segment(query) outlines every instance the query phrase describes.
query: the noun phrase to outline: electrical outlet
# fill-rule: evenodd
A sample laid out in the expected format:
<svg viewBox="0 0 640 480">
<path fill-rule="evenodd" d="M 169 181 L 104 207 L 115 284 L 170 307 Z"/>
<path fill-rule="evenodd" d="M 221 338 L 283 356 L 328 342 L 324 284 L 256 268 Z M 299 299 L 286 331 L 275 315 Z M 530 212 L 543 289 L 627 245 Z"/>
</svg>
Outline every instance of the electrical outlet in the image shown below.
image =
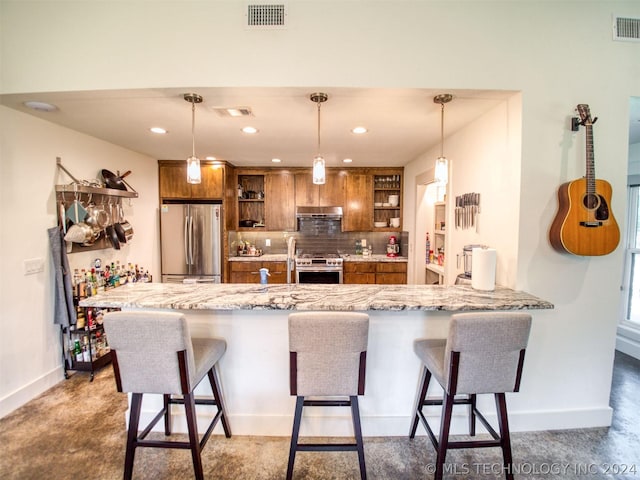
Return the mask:
<svg viewBox="0 0 640 480">
<path fill-rule="evenodd" d="M 265 239 L 265 245 L 266 247 L 270 247 L 271 245 L 271 240 L 269 239 Z"/>
<path fill-rule="evenodd" d="M 39 273 L 44 271 L 44 260 L 41 258 L 35 258 L 29 259 L 23 261 L 24 267 L 24 274 L 27 275 Z"/>
</svg>

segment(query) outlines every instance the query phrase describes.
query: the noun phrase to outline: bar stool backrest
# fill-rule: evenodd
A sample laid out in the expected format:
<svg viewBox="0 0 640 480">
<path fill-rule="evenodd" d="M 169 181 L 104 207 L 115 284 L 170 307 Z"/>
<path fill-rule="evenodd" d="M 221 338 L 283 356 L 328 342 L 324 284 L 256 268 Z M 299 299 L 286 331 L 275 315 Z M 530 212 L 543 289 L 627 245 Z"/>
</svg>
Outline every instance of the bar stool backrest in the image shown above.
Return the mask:
<svg viewBox="0 0 640 480">
<path fill-rule="evenodd" d="M 124 392 L 143 393 L 176 394 L 188 393 L 195 384 L 192 376 L 196 373 L 192 343 L 186 318 L 182 314 L 175 312 L 156 312 L 122 311 L 106 313 L 104 317 L 104 327 L 110 347 L 116 352 L 114 366 L 118 390 Z M 187 369 L 182 381 L 177 352 L 185 352 Z"/>
<path fill-rule="evenodd" d="M 518 391 L 523 360 L 531 325 L 531 315 L 521 312 L 479 312 L 477 313 L 464 313 L 452 315 L 445 351 L 445 382 L 450 393 L 463 394 L 498 393 Z M 459 362 L 456 379 L 451 377 L 451 364 L 452 352 L 459 352 Z"/>
<path fill-rule="evenodd" d="M 351 396 L 364 394 L 365 361 L 368 339 L 369 317 L 365 313 L 349 312 L 301 312 L 289 315 L 290 382 L 292 395 L 305 396 Z"/>
</svg>

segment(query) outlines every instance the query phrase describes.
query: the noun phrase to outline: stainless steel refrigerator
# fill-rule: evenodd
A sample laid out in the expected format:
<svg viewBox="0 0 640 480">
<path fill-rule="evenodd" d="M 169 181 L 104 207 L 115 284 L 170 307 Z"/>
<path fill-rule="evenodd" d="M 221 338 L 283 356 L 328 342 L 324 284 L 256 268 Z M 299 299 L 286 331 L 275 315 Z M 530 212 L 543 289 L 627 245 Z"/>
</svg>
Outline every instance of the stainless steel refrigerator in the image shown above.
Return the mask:
<svg viewBox="0 0 640 480">
<path fill-rule="evenodd" d="M 166 202 L 161 205 L 160 217 L 161 239 L 161 262 L 162 282 L 185 283 L 221 283 L 221 259 L 222 253 L 221 222 L 222 213 L 220 204 L 202 203 L 174 203 Z"/>
</svg>

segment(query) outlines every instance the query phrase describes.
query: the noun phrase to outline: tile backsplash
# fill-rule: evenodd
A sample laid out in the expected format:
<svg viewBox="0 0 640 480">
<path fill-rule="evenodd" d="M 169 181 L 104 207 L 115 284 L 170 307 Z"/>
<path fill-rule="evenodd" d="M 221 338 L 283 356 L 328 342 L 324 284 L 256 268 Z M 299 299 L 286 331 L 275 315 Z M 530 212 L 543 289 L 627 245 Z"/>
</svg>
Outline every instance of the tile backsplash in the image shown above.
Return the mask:
<svg viewBox="0 0 640 480">
<path fill-rule="evenodd" d="M 372 249 L 372 254 L 386 254 L 386 246 L 391 235 L 395 236 L 400 245 L 400 255 L 407 256 L 408 248 L 408 232 L 341 232 L 340 221 L 333 221 L 309 219 L 301 222 L 299 231 L 294 232 L 274 231 L 263 231 L 259 229 L 248 231 L 229 231 L 229 238 L 230 251 L 235 253 L 239 242 L 249 242 L 257 247 L 262 249 L 264 254 L 287 254 L 287 239 L 292 236 L 296 239 L 296 253 L 334 253 L 355 255 L 356 240 L 366 239 L 368 244 Z M 266 246 L 268 240 L 271 246 Z"/>
</svg>

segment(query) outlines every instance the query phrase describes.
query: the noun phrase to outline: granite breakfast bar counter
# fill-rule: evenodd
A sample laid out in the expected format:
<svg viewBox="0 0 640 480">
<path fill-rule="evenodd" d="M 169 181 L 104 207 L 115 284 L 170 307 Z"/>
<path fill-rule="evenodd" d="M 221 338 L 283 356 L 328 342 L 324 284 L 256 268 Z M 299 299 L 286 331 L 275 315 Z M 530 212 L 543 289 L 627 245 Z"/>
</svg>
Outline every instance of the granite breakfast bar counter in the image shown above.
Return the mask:
<svg viewBox="0 0 640 480">
<path fill-rule="evenodd" d="M 212 336 L 225 338 L 228 350 L 218 364 L 233 434 L 290 436 L 295 398 L 289 395 L 287 317 L 291 311 L 366 311 L 370 317 L 369 345 L 367 355 L 366 392 L 360 404 L 364 436 L 407 435 L 420 367 L 412 349 L 414 338 L 445 337 L 449 315 L 453 312 L 477 310 L 545 310 L 554 308 L 552 304 L 527 293 L 499 287 L 493 292 L 475 291 L 469 286 L 384 285 L 244 284 L 190 285 L 182 284 L 143 283 L 124 286 L 83 300 L 80 305 L 143 310 L 178 310 L 186 315 L 194 336 Z M 316 408 L 305 414 L 302 433 L 306 435 L 351 435 L 350 418 L 346 410 Z M 161 405 L 161 396 L 145 395 L 142 420 L 149 420 Z M 177 431 L 185 431 L 181 408 L 174 411 Z M 512 408 L 509 416 L 529 415 Z M 197 388 L 209 393 L 206 381 Z M 200 414 L 205 419 L 209 413 L 201 408 Z M 525 430 L 530 419 L 521 422 Z M 512 429 L 517 430 L 519 422 L 515 421 Z M 525 376 L 537 373 L 526 371 Z"/>
</svg>

